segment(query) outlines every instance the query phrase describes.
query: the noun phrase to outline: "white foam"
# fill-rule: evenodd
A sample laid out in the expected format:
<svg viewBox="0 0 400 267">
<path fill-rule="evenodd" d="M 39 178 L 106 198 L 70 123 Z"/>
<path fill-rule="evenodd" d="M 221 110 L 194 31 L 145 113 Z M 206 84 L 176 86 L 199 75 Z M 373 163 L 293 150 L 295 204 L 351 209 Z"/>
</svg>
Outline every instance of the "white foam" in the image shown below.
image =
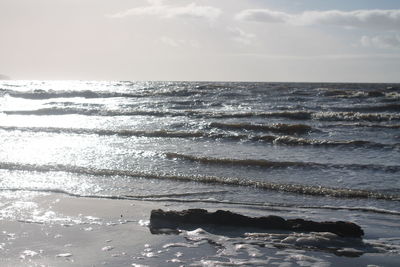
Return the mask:
<svg viewBox="0 0 400 267">
<path fill-rule="evenodd" d="M 62 253 L 55 256 L 58 257 L 64 257 L 65 258 L 70 257 L 73 255 L 70 253 Z"/>
<path fill-rule="evenodd" d="M 269 259 L 263 260 L 247 260 L 233 259 L 229 259 L 229 262 L 214 260 L 203 260 L 196 262 L 190 265 L 192 266 L 205 266 L 209 267 L 228 266 L 267 266 L 269 262 Z"/>
<path fill-rule="evenodd" d="M 138 222 L 140 226 L 148 227 L 150 225 L 150 221 L 148 220 L 139 220 L 139 222 Z"/>
<path fill-rule="evenodd" d="M 25 259 L 27 257 L 33 257 L 38 255 L 39 253 L 32 250 L 23 250 L 25 251 L 21 252 L 20 257 L 21 259 Z"/>
<path fill-rule="evenodd" d="M 353 248 L 345 248 L 338 250 L 338 252 L 342 252 L 353 253 L 364 253 L 362 252 L 364 251 Z"/>
<path fill-rule="evenodd" d="M 192 248 L 197 247 L 199 246 L 189 243 L 168 243 L 170 244 L 166 244 L 162 247 L 164 248 L 177 247 L 183 247 Z"/>
<path fill-rule="evenodd" d="M 153 252 L 152 252 L 144 252 L 143 251 L 142 256 L 149 258 L 154 258 L 159 256 L 155 253 Z"/>
<path fill-rule="evenodd" d="M 110 246 L 106 246 L 101 249 L 103 251 L 110 251 L 114 249 L 114 247 Z"/>
<path fill-rule="evenodd" d="M 257 260 L 268 258 L 268 265 L 291 266 L 310 266 L 325 267 L 330 266 L 330 262 L 326 258 L 322 259 L 314 256 L 309 256 L 311 251 L 331 253 L 337 252 L 341 253 L 345 256 L 358 255 L 366 253 L 391 253 L 400 254 L 400 249 L 386 241 L 379 241 L 372 242 L 356 238 L 343 238 L 329 232 L 294 233 L 246 233 L 244 237 L 239 237 L 231 238 L 227 236 L 212 234 L 200 228 L 192 231 L 182 231 L 181 233 L 189 242 L 165 244 L 164 248 L 183 247 L 199 247 L 202 245 L 213 245 L 217 251 L 212 257 L 194 263 L 193 266 L 230 266 L 251 265 L 251 261 L 263 266 L 267 264 L 264 261 L 261 265 Z M 275 257 L 271 258 L 271 253 L 275 253 Z M 329 254 L 323 254 L 329 258 Z"/>
<path fill-rule="evenodd" d="M 172 258 L 174 259 L 167 260 L 167 262 L 176 263 L 182 263 L 182 261 L 176 258 Z"/>
<path fill-rule="evenodd" d="M 125 256 L 128 254 L 125 252 L 120 252 L 122 253 L 117 253 L 110 255 L 113 257 L 118 257 Z"/>
<path fill-rule="evenodd" d="M 316 262 L 321 261 L 320 259 L 308 256 L 301 254 L 290 254 L 288 258 L 292 260 L 299 261 L 303 261 Z"/>
<path fill-rule="evenodd" d="M 260 250 L 253 246 L 248 244 L 239 244 L 235 245 L 235 247 L 236 252 L 237 251 L 241 250 L 245 250 L 249 256 L 250 257 L 262 257 L 263 255 L 260 251 Z"/>
</svg>

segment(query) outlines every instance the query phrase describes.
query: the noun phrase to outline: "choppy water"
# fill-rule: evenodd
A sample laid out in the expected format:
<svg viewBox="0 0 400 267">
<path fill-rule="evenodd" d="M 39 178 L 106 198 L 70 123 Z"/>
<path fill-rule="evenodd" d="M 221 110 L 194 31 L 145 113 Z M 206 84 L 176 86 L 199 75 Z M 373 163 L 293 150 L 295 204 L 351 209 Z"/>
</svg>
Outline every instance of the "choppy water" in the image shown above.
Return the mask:
<svg viewBox="0 0 400 267">
<path fill-rule="evenodd" d="M 264 207 L 292 214 L 301 214 L 318 219 L 348 219 L 357 221 L 365 227 L 375 227 L 374 220 L 393 222 L 379 227 L 370 234 L 370 238 L 400 236 L 397 222 L 400 210 L 400 85 L 392 84 L 227 83 L 187 82 L 97 82 L 75 81 L 64 82 L 31 81 L 0 81 L 0 187 L 3 203 L 13 204 L 15 192 L 52 192 L 80 196 L 154 200 L 189 205 L 205 206 L 218 204 L 247 207 L 249 214 Z M 3 210 L 1 216 L 9 219 L 10 213 Z"/>
</svg>

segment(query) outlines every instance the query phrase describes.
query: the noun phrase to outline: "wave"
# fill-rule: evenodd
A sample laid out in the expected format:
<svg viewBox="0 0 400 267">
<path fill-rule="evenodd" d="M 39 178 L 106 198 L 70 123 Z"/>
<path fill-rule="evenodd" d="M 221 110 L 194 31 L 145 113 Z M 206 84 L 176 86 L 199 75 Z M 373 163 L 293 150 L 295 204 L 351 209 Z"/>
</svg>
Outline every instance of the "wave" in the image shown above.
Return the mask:
<svg viewBox="0 0 400 267">
<path fill-rule="evenodd" d="M 155 110 L 137 110 L 131 111 L 111 110 L 95 109 L 73 108 L 65 108 L 54 107 L 50 108 L 46 108 L 34 110 L 24 110 L 4 111 L 2 112 L 8 115 L 35 115 L 39 116 L 58 115 L 73 115 L 98 116 L 153 116 L 157 117 L 176 116 L 185 116 L 186 114 L 182 112 L 157 111 Z"/>
<path fill-rule="evenodd" d="M 154 131 L 116 130 L 95 129 L 77 128 L 68 128 L 46 127 L 24 127 L 4 126 L 0 126 L 0 130 L 13 131 L 33 132 L 35 133 L 40 132 L 51 133 L 74 134 L 84 134 L 89 135 L 94 134 L 102 136 L 111 136 L 113 135 L 129 137 L 131 136 L 142 137 L 156 137 L 179 138 L 188 138 L 203 137 L 205 133 L 199 132 L 187 132 L 175 131 L 159 130 Z"/>
<path fill-rule="evenodd" d="M 348 107 L 344 107 L 336 108 L 337 110 L 355 112 L 399 112 L 400 110 L 400 104 L 388 104 L 384 105 L 364 105 Z"/>
<path fill-rule="evenodd" d="M 317 112 L 311 111 L 277 111 L 273 112 L 250 112 L 228 113 L 221 112 L 197 114 L 194 115 L 212 118 L 249 118 L 253 117 L 266 118 L 283 118 L 295 120 L 308 120 L 331 121 L 378 121 L 376 122 L 385 121 L 400 120 L 400 114 L 386 113 L 371 113 L 349 112 L 321 111 Z"/>
<path fill-rule="evenodd" d="M 328 128 L 337 127 L 358 127 L 373 128 L 377 128 L 394 129 L 398 129 L 400 128 L 400 124 L 380 124 L 362 123 L 336 123 L 338 124 L 333 124 L 321 126 L 322 127 Z"/>
<path fill-rule="evenodd" d="M 340 98 L 350 99 L 361 98 L 369 99 L 378 98 L 380 102 L 392 102 L 397 101 L 400 97 L 400 93 L 392 90 L 393 89 L 388 89 L 390 90 L 384 90 L 376 91 L 378 90 L 370 91 L 358 91 L 336 90 L 331 90 L 323 92 L 322 93 L 323 96 L 328 97 L 341 99 Z"/>
<path fill-rule="evenodd" d="M 143 94 L 124 93 L 114 92 L 104 92 L 87 90 L 77 91 L 63 91 L 47 90 L 49 91 L 39 89 L 30 91 L 17 91 L 2 89 L 0 89 L 0 93 L 3 95 L 6 94 L 12 97 L 19 98 L 36 100 L 40 100 L 56 98 L 73 98 L 77 97 L 84 98 L 103 98 L 124 97 L 128 98 L 139 97 L 144 97 L 148 95 Z"/>
<path fill-rule="evenodd" d="M 237 113 L 215 112 L 204 112 L 192 110 L 175 111 L 149 110 L 113 110 L 95 109 L 73 108 L 67 108 L 53 107 L 51 108 L 45 108 L 33 110 L 12 110 L 4 111 L 2 112 L 8 115 L 40 115 L 38 116 L 47 115 L 68 115 L 73 114 L 91 116 L 133 116 L 137 115 L 150 116 L 157 116 L 161 117 L 168 116 L 184 116 L 204 118 L 231 118 L 270 117 L 280 117 L 301 120 L 311 119 L 312 112 L 295 111 L 293 112 L 289 111 L 283 112 L 241 112 Z"/>
<path fill-rule="evenodd" d="M 334 90 L 327 88 L 318 88 L 317 90 L 324 96 L 330 97 L 343 98 L 371 98 L 382 97 L 386 96 L 386 92 L 382 90 L 375 90 L 371 91 L 367 90 L 362 91 L 358 90 L 339 90 L 341 89 Z"/>
<path fill-rule="evenodd" d="M 357 169 L 355 170 L 363 169 L 378 170 L 392 172 L 396 172 L 400 171 L 400 166 L 387 166 L 383 165 L 361 164 L 338 164 L 307 162 L 274 161 L 265 160 L 243 159 L 220 158 L 206 157 L 199 157 L 195 156 L 176 153 L 166 153 L 165 156 L 169 159 L 178 159 L 190 161 L 205 164 L 225 165 L 236 166 L 252 166 L 266 168 L 286 168 L 290 167 L 311 168 L 336 168 Z"/>
<path fill-rule="evenodd" d="M 248 118 L 252 117 L 271 118 L 284 118 L 296 120 L 308 120 L 312 118 L 312 116 L 313 112 L 309 111 L 279 111 L 275 112 L 248 112 L 228 113 L 222 112 L 204 113 L 202 113 L 208 117 L 215 118 Z"/>
<path fill-rule="evenodd" d="M 101 195 L 83 194 L 73 193 L 62 189 L 54 188 L 30 188 L 26 187 L 18 188 L 9 188 L 3 187 L 5 188 L 0 188 L 1 191 L 26 191 L 33 192 L 48 193 L 63 194 L 74 197 L 93 198 L 117 199 L 124 200 L 132 200 L 161 199 L 173 197 L 181 197 L 201 195 L 218 194 L 229 192 L 225 190 L 219 190 L 196 192 L 179 193 L 169 194 L 164 194 L 142 195 Z"/>
<path fill-rule="evenodd" d="M 0 189 L 0 191 L 9 191 L 13 192 L 20 191 L 62 194 L 79 198 L 95 198 L 102 199 L 125 200 L 135 200 L 169 202 L 194 203 L 209 203 L 229 205 L 236 205 L 252 207 L 259 209 L 261 208 L 271 210 L 277 210 L 281 211 L 284 209 L 314 209 L 337 210 L 346 210 L 382 214 L 396 215 L 400 216 L 400 211 L 383 209 L 379 208 L 358 206 L 352 207 L 348 206 L 310 205 L 302 205 L 283 203 L 248 202 L 240 201 L 221 200 L 206 198 L 208 199 L 196 198 L 178 198 L 183 197 L 201 195 L 220 194 L 230 192 L 225 190 L 219 190 L 196 192 L 169 194 L 134 195 L 103 195 L 83 194 L 73 193 L 62 189 L 54 188 L 9 188 L 5 187 Z"/>
<path fill-rule="evenodd" d="M 315 209 L 338 210 L 344 210 L 365 212 L 383 214 L 396 215 L 400 216 L 400 211 L 390 210 L 371 207 L 366 207 L 332 206 L 324 205 L 320 206 L 312 205 L 301 205 L 281 203 L 270 203 L 252 202 L 232 201 L 225 200 L 207 199 L 193 199 L 171 198 L 167 197 L 157 198 L 151 196 L 140 198 L 145 200 L 169 202 L 198 203 L 209 203 L 229 205 L 237 205 L 254 207 L 271 210 L 280 211 L 284 209 L 294 208 L 299 209 Z"/>
<path fill-rule="evenodd" d="M 234 130 L 250 130 L 268 132 L 272 132 L 288 134 L 304 134 L 308 133 L 313 130 L 311 126 L 302 124 L 285 124 L 281 123 L 270 125 L 257 124 L 239 123 L 224 123 L 212 122 L 209 126 L 213 128 L 225 129 Z"/>
<path fill-rule="evenodd" d="M 400 114 L 392 113 L 371 113 L 349 112 L 319 111 L 321 112 L 303 111 L 287 111 L 265 112 L 210 112 L 194 110 L 182 110 L 178 111 L 160 110 L 112 110 L 96 109 L 74 108 L 66 107 L 62 108 L 58 107 L 52 107 L 33 110 L 11 110 L 3 111 L 3 113 L 10 115 L 36 115 L 40 116 L 47 115 L 68 115 L 73 114 L 91 116 L 148 116 L 165 117 L 169 116 L 174 117 L 179 116 L 183 116 L 199 118 L 212 118 L 216 119 L 233 118 L 283 118 L 295 120 L 309 120 L 332 121 L 367 121 L 376 122 L 400 120 Z"/>
<path fill-rule="evenodd" d="M 94 168 L 60 164 L 54 165 L 41 165 L 5 162 L 0 162 L 0 169 L 4 169 L 13 171 L 18 170 L 22 171 L 45 172 L 66 172 L 87 175 L 112 176 L 123 176 L 135 178 L 157 179 L 164 180 L 169 180 L 181 182 L 194 182 L 232 186 L 239 186 L 256 188 L 266 190 L 276 191 L 316 196 L 328 196 L 342 198 L 368 198 L 395 201 L 400 201 L 400 195 L 393 195 L 372 191 L 347 188 L 337 188 L 320 186 L 293 184 L 288 184 L 267 182 L 231 177 L 226 177 L 190 175 L 176 175 L 161 173 L 139 172 L 135 172 L 127 170 L 99 169 Z"/>
<path fill-rule="evenodd" d="M 317 112 L 312 115 L 312 118 L 316 120 L 327 121 L 378 121 L 376 122 L 385 121 L 400 120 L 400 114 L 380 113 L 371 113 L 349 112 L 333 112 L 327 111 L 329 112 Z"/>
<path fill-rule="evenodd" d="M 352 147 L 378 148 L 396 148 L 400 147 L 400 144 L 397 143 L 393 144 L 386 144 L 369 141 L 363 140 L 330 140 L 310 139 L 300 138 L 289 136 L 278 136 L 280 137 L 275 137 L 272 141 L 273 144 L 296 145 L 310 146 L 333 147 L 343 146 Z M 270 136 L 265 136 L 261 138 L 260 136 L 261 140 L 270 138 Z M 257 137 L 254 138 L 257 140 Z"/>
<path fill-rule="evenodd" d="M 385 144 L 362 140 L 328 140 L 308 139 L 289 136 L 259 135 L 238 134 L 238 135 L 223 133 L 212 133 L 201 131 L 192 131 L 194 132 L 180 131 L 158 130 L 153 131 L 131 130 L 114 130 L 98 129 L 76 128 L 42 127 L 26 127 L 4 126 L 0 126 L 0 130 L 9 131 L 17 131 L 38 133 L 37 132 L 64 134 L 82 134 L 89 135 L 94 134 L 102 136 L 111 136 L 113 135 L 125 137 L 129 137 L 133 136 L 140 137 L 179 138 L 203 138 L 217 140 L 250 141 L 270 143 L 276 145 L 301 146 L 330 147 L 353 147 L 376 148 L 383 148 L 394 149 L 400 147 L 400 144 Z"/>
<path fill-rule="evenodd" d="M 0 89 L 0 95 L 8 95 L 12 97 L 19 98 L 35 100 L 41 100 L 59 98 L 77 98 L 75 97 L 91 99 L 96 98 L 113 98 L 117 97 L 132 98 L 138 98 L 160 96 L 183 97 L 195 95 L 203 95 L 207 93 L 201 90 L 194 88 L 178 88 L 174 89 L 156 88 L 147 88 L 147 90 L 140 90 L 136 92 L 120 92 L 104 91 L 82 90 L 47 90 L 39 89 L 28 91 L 18 91 L 7 89 Z"/>
<path fill-rule="evenodd" d="M 332 206 L 324 205 L 322 206 L 297 206 L 298 208 L 313 209 L 322 209 L 337 210 L 341 210 L 358 211 L 374 213 L 385 214 L 396 215 L 400 215 L 400 211 L 398 211 L 383 209 L 371 207 L 362 207 L 336 206 Z"/>
</svg>

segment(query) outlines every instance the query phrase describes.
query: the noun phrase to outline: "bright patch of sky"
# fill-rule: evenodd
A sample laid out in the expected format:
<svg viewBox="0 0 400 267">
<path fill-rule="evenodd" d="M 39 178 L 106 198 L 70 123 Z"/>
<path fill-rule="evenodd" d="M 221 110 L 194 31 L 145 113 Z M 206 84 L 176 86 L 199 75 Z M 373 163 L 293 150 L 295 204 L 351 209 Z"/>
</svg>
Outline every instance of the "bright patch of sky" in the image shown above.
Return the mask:
<svg viewBox="0 0 400 267">
<path fill-rule="evenodd" d="M 381 1 L 373 0 L 319 0 L 254 0 L 252 4 L 256 4 L 260 6 L 272 7 L 282 9 L 288 11 L 292 11 L 319 10 L 337 10 L 350 11 L 360 9 L 398 9 L 400 5 L 397 0 L 379 0 Z"/>
<path fill-rule="evenodd" d="M 191 0 L 120 0 L 116 1 L 96 0 L 1 0 L 0 5 L 0 73 L 18 79 L 49 79 L 154 80 L 217 80 L 246 81 L 321 81 L 400 82 L 398 71 L 400 67 L 400 0 L 337 0 L 333 1 L 319 0 Z"/>
</svg>

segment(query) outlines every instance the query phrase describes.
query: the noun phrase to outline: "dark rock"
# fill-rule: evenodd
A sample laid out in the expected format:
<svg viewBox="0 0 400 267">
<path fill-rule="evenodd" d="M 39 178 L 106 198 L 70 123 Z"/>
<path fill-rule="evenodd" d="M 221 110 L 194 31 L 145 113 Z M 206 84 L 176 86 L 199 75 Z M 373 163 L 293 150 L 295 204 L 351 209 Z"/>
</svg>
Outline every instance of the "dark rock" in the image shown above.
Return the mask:
<svg viewBox="0 0 400 267">
<path fill-rule="evenodd" d="M 326 232 L 331 232 L 336 234 L 342 237 L 360 237 L 365 234 L 359 225 L 349 222 L 340 221 L 332 222 L 326 221 L 328 222 L 320 222 L 308 221 L 301 219 L 296 219 L 292 220 L 288 220 L 286 221 L 289 226 L 291 230 L 299 231 Z"/>
<path fill-rule="evenodd" d="M 193 229 L 210 225 L 257 228 L 264 229 L 315 232 L 330 232 L 342 237 L 352 237 L 359 238 L 365 234 L 359 225 L 349 222 L 338 221 L 334 222 L 321 222 L 309 221 L 301 219 L 291 219 L 287 220 L 278 216 L 270 216 L 254 218 L 235 213 L 228 211 L 219 210 L 215 212 L 209 212 L 203 209 L 192 209 L 180 211 L 166 211 L 160 209 L 151 211 L 150 224 L 150 229 L 155 232 L 159 229 L 167 228 L 172 229 Z"/>
</svg>

